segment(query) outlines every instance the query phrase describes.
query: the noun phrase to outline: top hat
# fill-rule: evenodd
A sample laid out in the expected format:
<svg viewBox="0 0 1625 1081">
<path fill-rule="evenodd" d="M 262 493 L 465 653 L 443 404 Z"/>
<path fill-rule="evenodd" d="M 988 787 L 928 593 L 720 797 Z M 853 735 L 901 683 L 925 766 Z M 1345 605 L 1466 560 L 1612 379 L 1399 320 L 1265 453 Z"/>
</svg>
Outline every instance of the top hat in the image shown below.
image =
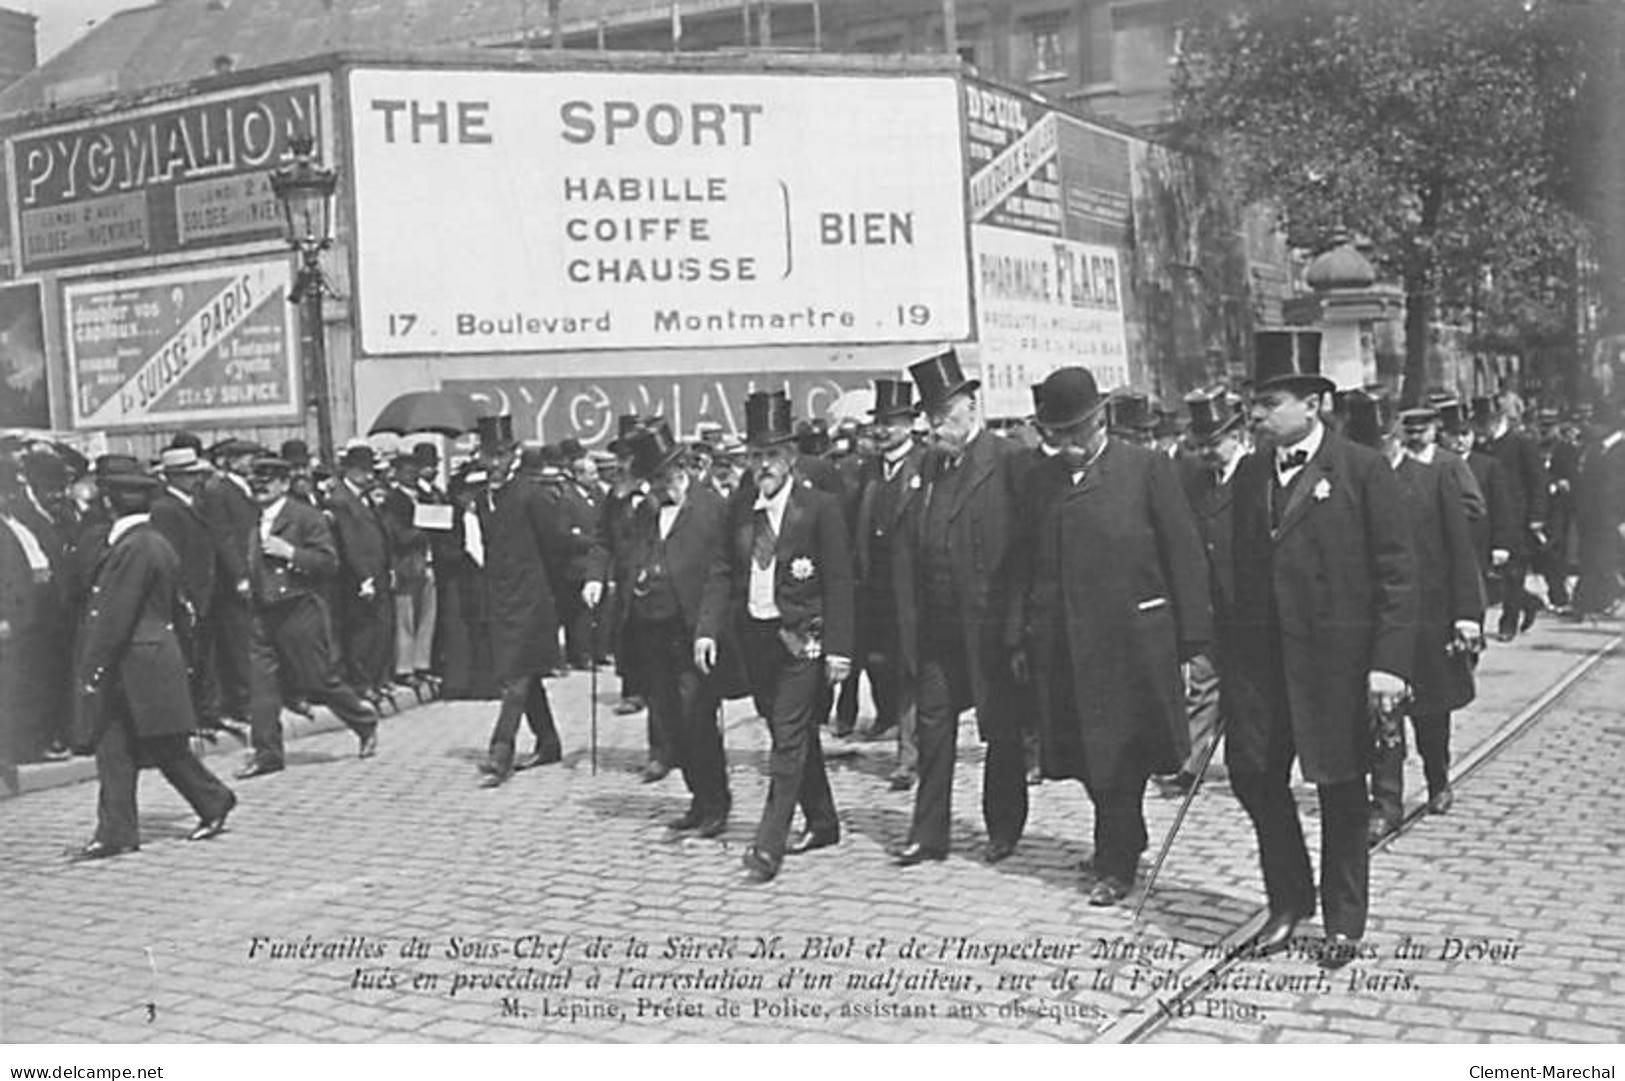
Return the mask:
<svg viewBox="0 0 1625 1081">
<path fill-rule="evenodd" d="M 184 431 L 174 434 L 169 446 L 173 448 L 184 447 L 189 447 L 202 453 L 204 448 L 201 438 L 192 432 Z"/>
<path fill-rule="evenodd" d="M 1475 423 L 1487 423 L 1493 420 L 1499 413 L 1495 400 L 1487 396 L 1475 396 L 1470 399 L 1469 406 L 1469 419 Z"/>
<path fill-rule="evenodd" d="M 476 429 L 479 450 L 483 452 L 497 452 L 509 450 L 518 443 L 514 435 L 513 419 L 510 414 L 486 415 L 477 418 Z"/>
<path fill-rule="evenodd" d="M 1405 428 L 1422 428 L 1439 420 L 1439 410 L 1431 405 L 1409 408 L 1399 412 L 1399 421 Z"/>
<path fill-rule="evenodd" d="M 695 434 L 697 442 L 710 446 L 721 446 L 725 433 L 724 427 L 720 422 L 712 420 L 699 421 L 695 426 Z"/>
<path fill-rule="evenodd" d="M 819 418 L 812 420 L 805 420 L 797 422 L 794 427 L 797 449 L 802 454 L 812 456 L 824 455 L 830 448 L 831 440 L 827 422 Z"/>
<path fill-rule="evenodd" d="M 661 469 L 680 458 L 683 453 L 683 446 L 674 440 L 669 426 L 663 419 L 641 428 L 630 435 L 628 441 L 631 459 L 630 470 L 633 476 L 641 480 L 650 480 Z"/>
<path fill-rule="evenodd" d="M 308 465 L 311 457 L 307 443 L 299 439 L 290 439 L 281 444 L 280 453 L 281 457 L 297 468 L 302 468 Z"/>
<path fill-rule="evenodd" d="M 1277 388 L 1298 394 L 1332 394 L 1337 389 L 1332 381 L 1319 373 L 1319 336 L 1292 332 L 1260 332 L 1255 335 L 1255 373 L 1253 391 L 1255 396 Z"/>
<path fill-rule="evenodd" d="M 1113 432 L 1124 431 L 1139 433 L 1149 431 L 1156 426 L 1157 420 L 1151 408 L 1150 400 L 1146 395 L 1132 391 L 1124 391 L 1110 396 L 1106 404 L 1108 429 Z"/>
<path fill-rule="evenodd" d="M 1460 401 L 1453 397 L 1430 397 L 1430 404 L 1434 409 L 1442 431 L 1451 434 L 1458 434 L 1465 428 L 1466 422 Z"/>
<path fill-rule="evenodd" d="M 617 417 L 617 436 L 607 444 L 608 449 L 615 454 L 630 454 L 630 446 L 629 439 L 643 424 L 642 418 L 635 414 L 622 414 Z"/>
<path fill-rule="evenodd" d="M 1036 419 L 1039 425 L 1046 428 L 1069 428 L 1085 420 L 1104 406 L 1107 400 L 1099 392 L 1093 373 L 1081 366 L 1061 367 L 1051 372 L 1034 392 Z"/>
<path fill-rule="evenodd" d="M 1181 425 L 1178 411 L 1165 409 L 1159 407 L 1156 411 L 1155 434 L 1156 438 L 1177 438 L 1181 433 Z"/>
<path fill-rule="evenodd" d="M 964 378 L 955 349 L 949 348 L 943 352 L 910 365 L 908 370 L 919 391 L 919 406 L 925 413 L 941 411 L 955 395 L 975 393 L 980 387 L 980 380 Z"/>
<path fill-rule="evenodd" d="M 160 452 L 158 468 L 162 473 L 175 475 L 208 472 L 210 467 L 199 456 L 196 450 L 190 447 L 170 447 Z"/>
<path fill-rule="evenodd" d="M 1198 442 L 1213 441 L 1240 425 L 1245 416 L 1222 387 L 1204 391 L 1199 390 L 1185 397 L 1184 401 L 1190 413 L 1189 435 Z"/>
<path fill-rule="evenodd" d="M 868 412 L 878 421 L 883 421 L 898 417 L 911 417 L 920 412 L 912 400 L 914 387 L 909 381 L 889 378 L 875 378 L 874 383 L 874 407 Z"/>
<path fill-rule="evenodd" d="M 787 395 L 783 390 L 754 392 L 746 398 L 746 429 L 745 438 L 747 445 L 755 447 L 769 446 L 793 440 L 796 436 L 791 420 L 791 406 Z"/>
<path fill-rule="evenodd" d="M 1353 389 L 1339 396 L 1339 405 L 1344 416 L 1344 436 L 1352 441 L 1371 447 L 1377 447 L 1392 429 L 1396 419 L 1396 408 L 1393 398 L 1382 388 Z"/>
</svg>

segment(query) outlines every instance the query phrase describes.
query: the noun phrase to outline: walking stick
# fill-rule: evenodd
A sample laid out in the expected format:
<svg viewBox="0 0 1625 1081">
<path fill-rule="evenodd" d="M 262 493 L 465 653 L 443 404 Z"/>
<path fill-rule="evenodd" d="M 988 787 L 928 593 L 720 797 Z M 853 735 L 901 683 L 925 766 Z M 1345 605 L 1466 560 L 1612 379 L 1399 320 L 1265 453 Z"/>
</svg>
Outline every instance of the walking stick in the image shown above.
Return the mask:
<svg viewBox="0 0 1625 1081">
<path fill-rule="evenodd" d="M 598 664 L 596 656 L 591 656 L 590 662 L 590 774 L 596 776 L 597 769 L 598 687 Z M 599 612 L 598 607 L 594 605 L 592 612 L 590 641 L 596 646 L 598 639 L 598 630 Z"/>
<path fill-rule="evenodd" d="M 1206 771 L 1224 734 L 1224 718 L 1222 713 L 1216 723 L 1212 739 L 1202 755 L 1191 787 L 1185 794 L 1171 826 L 1164 840 L 1158 855 L 1146 879 L 1145 887 L 1133 910 L 1132 921 L 1138 923 L 1145 904 L 1149 898 L 1161 869 L 1169 853 L 1174 840 L 1205 777 Z"/>
</svg>

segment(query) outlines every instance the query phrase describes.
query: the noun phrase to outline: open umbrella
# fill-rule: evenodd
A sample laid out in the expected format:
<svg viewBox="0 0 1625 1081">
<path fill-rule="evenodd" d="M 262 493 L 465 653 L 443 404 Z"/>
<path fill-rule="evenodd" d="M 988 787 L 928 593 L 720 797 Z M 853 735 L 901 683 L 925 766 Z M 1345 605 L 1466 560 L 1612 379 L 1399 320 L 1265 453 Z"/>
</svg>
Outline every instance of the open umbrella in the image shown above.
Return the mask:
<svg viewBox="0 0 1625 1081">
<path fill-rule="evenodd" d="M 475 407 L 468 398 L 439 391 L 419 391 L 403 394 L 393 399 L 383 408 L 369 429 L 369 434 L 392 433 L 402 435 L 433 431 L 453 438 L 475 429 L 477 425 Z"/>
</svg>

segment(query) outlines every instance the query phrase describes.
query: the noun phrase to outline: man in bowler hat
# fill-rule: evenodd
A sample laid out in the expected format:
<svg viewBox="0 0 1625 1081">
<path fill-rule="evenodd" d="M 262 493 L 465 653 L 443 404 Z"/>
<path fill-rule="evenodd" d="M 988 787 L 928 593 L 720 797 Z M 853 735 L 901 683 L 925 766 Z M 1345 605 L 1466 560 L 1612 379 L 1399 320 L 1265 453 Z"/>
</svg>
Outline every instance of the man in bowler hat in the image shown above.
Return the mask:
<svg viewBox="0 0 1625 1081">
<path fill-rule="evenodd" d="M 364 440 L 354 440 L 344 449 L 339 462 L 341 475 L 332 490 L 328 505 L 337 544 L 339 562 L 336 590 L 338 628 L 342 638 L 345 673 L 348 682 L 377 706 L 384 701 L 382 688 L 392 675 L 393 620 L 389 539 L 385 522 L 372 497 L 377 456 Z"/>
<path fill-rule="evenodd" d="M 665 421 L 657 421 L 631 435 L 631 473 L 650 486 L 651 498 L 640 505 L 630 523 L 625 555 L 617 562 L 604 544 L 593 546 L 580 599 L 590 609 L 597 609 L 610 594 L 621 609 L 622 648 L 630 653 L 643 677 L 651 722 L 670 735 L 674 759 L 691 794 L 690 807 L 669 825 L 674 832 L 696 831 L 702 837 L 717 837 L 725 830 L 731 805 L 722 739 L 718 721 L 719 697 L 711 676 L 696 667 L 694 645 L 704 589 L 713 563 L 728 542 L 726 502 L 708 484 L 685 468 L 683 447 L 675 442 Z M 612 595 L 605 584 L 612 574 L 620 575 Z"/>
<path fill-rule="evenodd" d="M 1413 664 L 1417 597 L 1414 559 L 1394 474 L 1379 454 L 1325 428 L 1320 414 L 1334 387 L 1326 378 L 1299 370 L 1288 350 L 1261 350 L 1251 415 L 1260 448 L 1237 468 L 1234 503 L 1235 606 L 1226 635 L 1228 651 L 1220 673 L 1228 724 L 1226 755 L 1233 790 L 1254 823 L 1271 916 L 1253 945 L 1260 955 L 1286 949 L 1298 924 L 1316 911 L 1316 888 L 1290 781 L 1293 759 L 1319 791 L 1321 834 L 1320 906 L 1326 938 L 1322 962 L 1334 967 L 1352 960 L 1365 930 L 1369 901 L 1367 773 L 1373 710 L 1392 716 L 1404 699 Z"/>
<path fill-rule="evenodd" d="M 326 706 L 359 738 L 359 758 L 371 758 L 377 751 L 377 712 L 340 678 L 329 635 L 330 618 L 323 595 L 326 581 L 337 571 L 338 557 L 332 533 L 322 513 L 291 495 L 291 470 L 284 458 L 265 456 L 253 463 L 253 486 L 260 517 L 248 543 L 246 557 L 253 608 L 253 634 L 250 647 L 251 673 L 251 760 L 235 776 L 245 779 L 281 771 L 285 763 L 280 717 L 284 689 L 303 698 Z"/>
<path fill-rule="evenodd" d="M 820 708 L 827 709 L 831 687 L 850 676 L 854 639 L 853 587 L 848 536 L 838 499 L 796 472 L 797 454 L 788 398 L 783 391 L 753 393 L 746 401 L 747 434 L 755 496 L 748 512 L 732 517 L 731 534 L 715 559 L 702 604 L 695 645 L 696 667 L 709 674 L 715 667 L 728 622 L 737 624 L 744 665 L 756 699 L 766 705 L 771 744 L 769 792 L 753 845 L 746 850 L 743 860 L 749 882 L 767 882 L 778 874 L 783 858 L 837 844 L 840 828 L 817 731 Z M 805 830 L 793 840 L 788 837 L 797 804 L 804 810 Z"/>
<path fill-rule="evenodd" d="M 192 753 L 187 738 L 197 725 L 188 688 L 187 665 L 175 627 L 191 619 L 181 596 L 179 556 L 147 517 L 160 484 L 141 474 L 119 474 L 100 477 L 98 487 L 112 520 L 105 551 L 95 568 L 74 654 L 75 687 L 74 742 L 81 749 L 94 749 L 100 786 L 96 830 L 92 840 L 73 854 L 74 861 L 108 858 L 140 848 L 137 808 L 138 770 L 153 764 L 199 816 L 189 840 L 204 840 L 221 833 L 237 798 Z"/>
<path fill-rule="evenodd" d="M 916 692 L 919 783 L 909 837 L 892 855 L 903 866 L 947 857 L 951 820 L 951 797 L 959 715 L 974 704 L 981 736 L 987 744 L 983 781 L 983 812 L 989 836 L 984 858 L 995 863 L 1012 854 L 1025 828 L 1028 806 L 1023 719 L 1027 697 L 1010 672 L 1002 630 L 1003 596 L 1010 577 L 1017 500 L 1034 455 L 985 429 L 975 400 L 981 382 L 965 377 L 952 349 L 909 366 L 921 407 L 930 422 L 932 447 L 922 467 L 923 490 L 914 543 L 919 648 Z"/>
<path fill-rule="evenodd" d="M 514 436 L 511 415 L 481 417 L 478 423 L 479 457 L 488 474 L 488 488 L 476 502 L 485 549 L 494 673 L 501 687 L 501 699 L 486 758 L 480 766 L 482 788 L 501 786 L 515 770 L 555 763 L 562 760 L 562 747 L 542 677 L 559 665 L 559 620 L 551 583 L 561 580 L 560 563 L 569 549 L 564 530 L 539 484 L 517 477 L 520 447 Z M 515 740 L 522 715 L 535 739 L 534 751 L 516 761 Z"/>
<path fill-rule="evenodd" d="M 1189 746 L 1181 665 L 1203 655 L 1212 638 L 1208 582 L 1199 536 L 1172 462 L 1152 447 L 1107 436 L 1101 415 L 1105 402 L 1087 368 L 1066 366 L 1048 375 L 1036 418 L 1058 451 L 1033 470 L 1017 514 L 1006 639 L 1016 677 L 1035 684 L 1040 730 L 1040 761 L 1044 777 L 1081 780 L 1094 809 L 1094 883 L 1087 900 L 1096 907 L 1116 904 L 1130 893 L 1147 840 L 1142 801 L 1149 776 L 1177 768 Z"/>
</svg>

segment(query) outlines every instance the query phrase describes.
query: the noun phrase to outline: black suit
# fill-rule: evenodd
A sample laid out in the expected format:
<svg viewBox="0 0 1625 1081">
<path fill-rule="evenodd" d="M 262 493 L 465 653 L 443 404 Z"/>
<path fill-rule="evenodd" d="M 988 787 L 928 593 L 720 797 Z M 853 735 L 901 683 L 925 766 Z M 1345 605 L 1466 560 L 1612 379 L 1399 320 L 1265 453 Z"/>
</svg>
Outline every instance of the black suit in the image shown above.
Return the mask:
<svg viewBox="0 0 1625 1081">
<path fill-rule="evenodd" d="M 285 539 L 295 550 L 290 560 L 263 555 L 258 523 L 244 545 L 253 601 L 251 741 L 257 763 L 279 767 L 283 761 L 283 739 L 280 721 L 284 682 L 290 691 L 329 707 L 342 722 L 363 737 L 376 725 L 376 715 L 339 676 L 329 637 L 330 620 L 322 594 L 322 581 L 334 574 L 338 562 L 331 531 L 322 513 L 291 496 L 285 500 L 271 527 L 271 535 Z"/>
<path fill-rule="evenodd" d="M 212 538 L 196 501 L 171 488 L 153 501 L 150 513 L 151 523 L 169 542 L 180 558 L 180 591 L 194 616 L 181 636 L 181 644 L 189 665 L 189 679 L 201 727 L 211 727 L 219 718 L 212 716 L 213 685 L 206 679 L 204 654 L 209 651 L 200 645 L 208 640 L 199 633 L 208 626 L 215 594 L 217 569 Z"/>
<path fill-rule="evenodd" d="M 1521 619 L 1538 607 L 1538 601 L 1525 589 L 1525 580 L 1532 561 L 1543 545 L 1536 531 L 1544 528 L 1547 513 L 1548 479 L 1537 442 L 1525 432 L 1510 428 L 1501 436 L 1481 442 L 1482 449 L 1500 461 L 1504 467 L 1511 512 L 1517 531 L 1510 558 L 1502 568 L 1500 632 L 1504 637 L 1516 633 Z"/>
<path fill-rule="evenodd" d="M 336 585 L 337 616 L 345 674 L 350 684 L 364 691 L 375 691 L 390 679 L 392 672 L 393 617 L 388 533 L 382 516 L 371 501 L 369 491 L 358 495 L 342 477 L 333 487 L 328 506 L 337 548 Z M 362 583 L 371 583 L 370 591 L 363 596 Z"/>
<path fill-rule="evenodd" d="M 623 631 L 622 642 L 644 679 L 652 740 L 657 733 L 671 740 L 671 746 L 660 748 L 662 762 L 680 767 L 700 818 L 726 813 L 731 803 L 718 715 L 720 701 L 712 679 L 694 666 L 693 649 L 706 581 L 717 554 L 728 544 L 726 503 L 710 486 L 693 482 L 664 539 L 659 534 L 661 507 L 655 500 L 644 500 L 631 520 L 624 559 L 615 567 L 607 549 L 595 547 L 585 570 L 588 580 L 605 582 L 613 569 L 618 575 L 614 597 Z"/>
<path fill-rule="evenodd" d="M 751 616 L 748 602 L 758 521 L 768 513 L 747 510 L 731 524 L 732 537 L 715 553 L 696 636 L 723 643 L 725 623 L 737 622 L 745 667 L 757 701 L 769 703 L 768 721 L 772 746 L 769 791 L 755 842 L 756 852 L 776 869 L 783 856 L 797 803 L 802 807 L 808 829 L 823 836 L 838 836 L 839 824 L 825 769 L 817 728 L 818 709 L 829 702 L 824 656 L 852 657 L 854 642 L 853 586 L 848 536 L 837 497 L 815 487 L 813 481 L 792 475 L 773 551 L 773 602 L 779 618 L 761 619 Z"/>
<path fill-rule="evenodd" d="M 1368 678 L 1377 669 L 1408 680 L 1414 661 L 1417 573 L 1394 471 L 1379 454 L 1325 430 L 1319 450 L 1285 487 L 1278 480 L 1275 454 L 1269 449 L 1251 456 L 1237 469 L 1234 516 L 1235 607 L 1226 632 L 1228 650 L 1221 678 L 1229 731 L 1225 749 L 1233 789 L 1255 824 L 1266 889 L 1273 912 L 1312 915 L 1315 897 L 1309 858 L 1289 781 L 1293 759 L 1300 759 L 1304 778 L 1319 787 L 1321 812 L 1321 901 L 1326 932 L 1363 936 L 1368 908 L 1367 773 L 1370 732 Z"/>
<path fill-rule="evenodd" d="M 1579 576 L 1574 595 L 1574 609 L 1578 613 L 1590 616 L 1607 612 L 1618 602 L 1622 592 L 1620 577 L 1625 567 L 1625 540 L 1618 531 L 1625 518 L 1625 439 L 1616 432 L 1612 445 L 1605 448 L 1601 441 L 1591 441 L 1584 447 L 1575 490 L 1575 504 L 1579 546 Z"/>
<path fill-rule="evenodd" d="M 240 719 L 249 713 L 251 669 L 249 653 L 253 629 L 247 585 L 246 545 L 258 521 L 258 510 L 242 479 L 229 475 L 219 475 L 206 484 L 197 502 L 213 540 L 217 566 L 215 597 L 211 609 L 211 627 L 205 632 L 214 639 L 213 669 L 204 677 L 207 684 L 218 688 L 218 711 Z M 215 704 L 211 700 L 207 706 L 212 712 Z"/>
</svg>

